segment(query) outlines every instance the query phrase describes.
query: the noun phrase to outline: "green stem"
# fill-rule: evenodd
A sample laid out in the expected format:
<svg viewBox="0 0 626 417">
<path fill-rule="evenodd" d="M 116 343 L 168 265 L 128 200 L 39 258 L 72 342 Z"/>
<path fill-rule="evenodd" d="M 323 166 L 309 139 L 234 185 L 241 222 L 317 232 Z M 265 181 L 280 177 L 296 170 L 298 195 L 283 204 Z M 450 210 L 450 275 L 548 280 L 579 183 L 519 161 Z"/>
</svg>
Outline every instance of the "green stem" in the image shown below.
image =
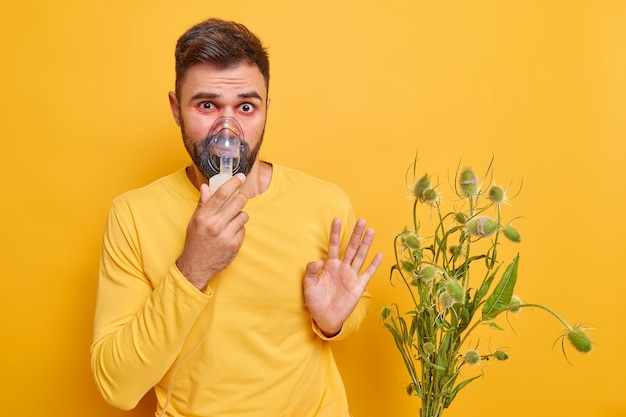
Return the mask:
<svg viewBox="0 0 626 417">
<path fill-rule="evenodd" d="M 517 305 L 516 308 L 523 308 L 527 307 L 534 308 L 538 308 L 543 310 L 551 314 L 558 320 L 566 327 L 569 332 L 573 331 L 572 327 L 566 320 L 553 310 L 545 306 L 539 304 L 531 303 L 522 303 L 524 304 Z M 481 318 L 474 323 L 464 334 L 459 345 L 463 345 L 465 341 L 472 331 L 479 325 L 490 320 L 484 320 Z M 500 314 L 506 311 L 509 311 L 509 306 L 498 311 L 491 315 L 492 319 L 496 317 Z"/>
<path fill-rule="evenodd" d="M 545 306 L 539 304 L 529 303 L 524 303 L 517 306 L 516 307 L 516 308 L 520 308 L 529 307 L 542 309 L 547 312 L 554 316 L 557 319 L 566 327 L 569 332 L 573 331 L 573 329 L 571 325 L 557 313 L 553 310 Z M 503 310 L 496 314 L 501 314 L 499 313 L 506 310 Z"/>
<path fill-rule="evenodd" d="M 410 294 L 414 304 L 417 308 L 418 304 L 412 289 L 401 269 L 401 264 L 399 261 L 398 250 L 398 246 L 397 241 L 398 237 L 397 235 L 394 241 L 394 252 L 396 264 L 397 268 L 396 269 L 400 275 L 402 279 L 403 282 L 407 288 Z"/>
</svg>

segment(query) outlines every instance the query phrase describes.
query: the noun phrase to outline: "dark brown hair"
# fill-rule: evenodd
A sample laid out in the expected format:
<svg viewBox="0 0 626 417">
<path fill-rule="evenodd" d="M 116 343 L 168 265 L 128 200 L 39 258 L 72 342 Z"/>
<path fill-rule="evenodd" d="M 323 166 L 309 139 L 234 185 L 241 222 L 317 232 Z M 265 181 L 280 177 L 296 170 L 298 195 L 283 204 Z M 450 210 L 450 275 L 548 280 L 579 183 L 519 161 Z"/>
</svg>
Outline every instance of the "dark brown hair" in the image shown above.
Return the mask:
<svg viewBox="0 0 626 417">
<path fill-rule="evenodd" d="M 178 40 L 175 51 L 176 87 L 176 94 L 180 99 L 180 89 L 187 70 L 190 66 L 200 63 L 208 64 L 219 69 L 231 68 L 243 63 L 254 65 L 258 67 L 265 80 L 266 87 L 269 88 L 269 59 L 267 51 L 258 37 L 240 23 L 212 18 L 197 24 L 186 31 Z"/>
</svg>

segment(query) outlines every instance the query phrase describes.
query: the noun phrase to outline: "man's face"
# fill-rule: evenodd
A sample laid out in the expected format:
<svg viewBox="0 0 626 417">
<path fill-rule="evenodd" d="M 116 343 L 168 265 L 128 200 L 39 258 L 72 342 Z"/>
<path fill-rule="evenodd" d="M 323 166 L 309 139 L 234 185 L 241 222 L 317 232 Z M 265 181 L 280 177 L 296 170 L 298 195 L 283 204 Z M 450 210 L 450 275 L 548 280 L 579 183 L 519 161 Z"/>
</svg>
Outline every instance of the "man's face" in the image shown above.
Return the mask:
<svg viewBox="0 0 626 417">
<path fill-rule="evenodd" d="M 267 90 L 263 76 L 255 65 L 242 64 L 230 69 L 218 69 L 205 64 L 196 64 L 188 69 L 181 85 L 179 99 L 170 92 L 170 103 L 176 122 L 181 128 L 184 144 L 194 163 L 202 175 L 208 180 L 215 173 L 208 163 L 207 135 L 214 121 L 221 116 L 230 116 L 236 118 L 243 130 L 246 150 L 241 162 L 243 166 L 239 171 L 247 175 L 258 158 L 258 152 L 262 143 L 267 113 Z"/>
</svg>

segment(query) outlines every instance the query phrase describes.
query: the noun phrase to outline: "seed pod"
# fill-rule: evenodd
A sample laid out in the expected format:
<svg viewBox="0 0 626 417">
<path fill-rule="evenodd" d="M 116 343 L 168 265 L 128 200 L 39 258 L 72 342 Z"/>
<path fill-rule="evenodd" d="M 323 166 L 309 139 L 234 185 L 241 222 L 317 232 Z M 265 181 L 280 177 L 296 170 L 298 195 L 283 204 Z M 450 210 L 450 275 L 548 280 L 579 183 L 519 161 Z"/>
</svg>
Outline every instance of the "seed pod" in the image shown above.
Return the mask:
<svg viewBox="0 0 626 417">
<path fill-rule="evenodd" d="M 438 200 L 439 196 L 438 192 L 434 189 L 433 188 L 429 188 L 424 191 L 423 196 L 423 201 L 430 203 L 434 203 Z"/>
<path fill-rule="evenodd" d="M 446 281 L 445 286 L 446 291 L 452 298 L 455 302 L 462 303 L 464 300 L 464 289 L 461 283 L 457 279 L 451 278 Z"/>
<path fill-rule="evenodd" d="M 459 183 L 463 196 L 468 197 L 473 197 L 478 195 L 478 177 L 476 176 L 471 168 L 464 168 L 459 177 Z"/>
<path fill-rule="evenodd" d="M 422 346 L 423 351 L 427 356 L 431 355 L 436 352 L 436 347 L 434 343 L 430 342 L 425 342 Z"/>
<path fill-rule="evenodd" d="M 414 263 L 408 260 L 402 260 L 401 263 L 402 268 L 404 271 L 411 272 L 414 270 Z"/>
<path fill-rule="evenodd" d="M 500 187 L 494 185 L 489 188 L 488 193 L 489 199 L 495 204 L 499 204 L 503 202 L 506 198 L 504 190 Z"/>
<path fill-rule="evenodd" d="M 420 243 L 419 238 L 415 232 L 408 231 L 404 231 L 401 235 L 401 241 L 403 246 L 410 249 L 416 250 L 420 248 Z"/>
<path fill-rule="evenodd" d="M 456 212 L 454 215 L 455 220 L 459 223 L 461 224 L 465 224 L 467 221 L 467 217 L 465 213 L 461 212 Z"/>
<path fill-rule="evenodd" d="M 493 355 L 494 355 L 495 358 L 500 361 L 507 361 L 509 358 L 508 354 L 505 351 L 501 350 L 496 350 Z"/>
<path fill-rule="evenodd" d="M 502 230 L 503 235 L 513 242 L 519 243 L 521 242 L 521 238 L 520 234 L 513 226 L 509 225 L 506 225 Z"/>
<path fill-rule="evenodd" d="M 424 196 L 424 192 L 429 189 L 430 189 L 431 185 L 431 180 L 427 173 L 422 176 L 415 183 L 413 191 L 413 194 L 415 198 L 422 199 Z"/>
<path fill-rule="evenodd" d="M 489 236 L 494 233 L 497 229 L 498 223 L 489 217 L 487 216 L 477 216 L 472 218 L 466 222 L 466 228 L 467 232 L 471 235 L 477 236 L 481 238 Z"/>
<path fill-rule="evenodd" d="M 581 327 L 576 327 L 567 333 L 567 337 L 570 342 L 574 348 L 578 351 L 582 353 L 589 353 L 592 349 L 592 342 L 589 337 Z"/>
<path fill-rule="evenodd" d="M 382 308 L 381 312 L 381 316 L 382 320 L 386 320 L 391 314 L 392 310 L 390 306 L 386 306 Z"/>
<path fill-rule="evenodd" d="M 437 272 L 435 267 L 431 265 L 426 265 L 419 270 L 418 275 L 419 279 L 423 281 L 421 282 L 429 283 L 433 281 L 435 277 Z"/>
<path fill-rule="evenodd" d="M 445 291 L 440 293 L 438 298 L 439 302 L 445 310 L 446 309 L 451 308 L 456 302 L 454 299 L 448 292 Z"/>
<path fill-rule="evenodd" d="M 465 352 L 465 353 L 463 357 L 465 362 L 466 363 L 470 365 L 478 365 L 480 362 L 481 358 L 480 353 L 476 350 L 472 349 Z"/>
</svg>

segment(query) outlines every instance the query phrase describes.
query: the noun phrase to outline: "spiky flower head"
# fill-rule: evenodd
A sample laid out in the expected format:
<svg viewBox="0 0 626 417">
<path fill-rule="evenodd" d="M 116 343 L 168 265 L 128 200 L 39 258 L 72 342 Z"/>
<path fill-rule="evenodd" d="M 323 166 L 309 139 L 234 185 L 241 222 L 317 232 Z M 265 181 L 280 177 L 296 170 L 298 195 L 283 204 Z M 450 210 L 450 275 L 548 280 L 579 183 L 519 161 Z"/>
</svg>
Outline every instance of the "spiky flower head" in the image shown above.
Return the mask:
<svg viewBox="0 0 626 417">
<path fill-rule="evenodd" d="M 425 190 L 423 194 L 422 201 L 426 202 L 427 203 L 436 203 L 439 199 L 439 193 L 434 188 L 430 188 Z"/>
<path fill-rule="evenodd" d="M 439 302 L 444 309 L 447 309 L 452 307 L 456 302 L 456 300 L 446 291 L 444 291 L 440 293 L 438 298 Z"/>
<path fill-rule="evenodd" d="M 402 270 L 411 273 L 414 271 L 415 267 L 414 263 L 412 261 L 408 260 L 402 260 L 401 262 Z"/>
<path fill-rule="evenodd" d="M 477 350 L 473 349 L 469 349 L 471 350 L 466 351 L 464 355 L 463 356 L 464 362 L 470 365 L 478 365 L 480 362 L 481 358 L 480 354 Z"/>
<path fill-rule="evenodd" d="M 425 283 L 429 283 L 433 281 L 435 278 L 437 274 L 437 272 L 436 268 L 432 265 L 426 265 L 421 268 L 418 272 L 418 276 L 421 281 Z"/>
<path fill-rule="evenodd" d="M 413 193 L 414 197 L 418 199 L 423 199 L 425 190 L 431 189 L 431 180 L 428 174 L 425 174 L 417 180 L 414 185 L 413 189 Z"/>
<path fill-rule="evenodd" d="M 462 284 L 455 278 L 451 278 L 446 280 L 445 286 L 445 290 L 455 302 L 460 303 L 464 302 L 464 289 Z"/>
<path fill-rule="evenodd" d="M 420 241 L 418 236 L 417 233 L 407 230 L 405 230 L 401 235 L 401 242 L 403 247 L 410 249 L 416 250 L 420 248 Z"/>
<path fill-rule="evenodd" d="M 434 343 L 432 342 L 425 342 L 422 346 L 422 347 L 424 354 L 428 356 L 431 355 L 436 352 L 436 347 Z"/>
<path fill-rule="evenodd" d="M 454 219 L 460 224 L 464 224 L 466 223 L 468 219 L 466 214 L 462 212 L 457 212 L 455 213 L 454 214 Z"/>
<path fill-rule="evenodd" d="M 390 316 L 392 312 L 392 308 L 390 306 L 386 306 L 382 308 L 381 313 L 381 318 L 382 320 L 386 320 Z"/>
<path fill-rule="evenodd" d="M 516 243 L 520 243 L 521 241 L 521 237 L 519 231 L 511 225 L 506 225 L 502 230 L 503 235 L 511 241 Z"/>
<path fill-rule="evenodd" d="M 592 350 L 593 344 L 590 338 L 580 326 L 576 326 L 569 331 L 566 336 L 574 348 L 578 351 L 582 353 L 588 353 Z"/>
<path fill-rule="evenodd" d="M 490 200 L 491 201 L 495 204 L 500 204 L 506 200 L 506 195 L 504 191 L 501 187 L 494 185 L 489 188 L 488 192 L 488 196 Z"/>
<path fill-rule="evenodd" d="M 493 355 L 497 360 L 502 361 L 507 361 L 509 358 L 508 354 L 504 351 L 500 349 L 499 349 L 495 351 Z"/>
<path fill-rule="evenodd" d="M 459 179 L 458 179 L 461 191 L 463 196 L 468 197 L 474 197 L 478 195 L 478 178 L 475 174 L 471 168 L 468 167 L 463 169 L 459 176 Z"/>
<path fill-rule="evenodd" d="M 469 234 L 482 238 L 487 237 L 493 234 L 497 229 L 498 223 L 492 219 L 488 216 L 475 216 L 466 222 L 466 229 Z"/>
</svg>

